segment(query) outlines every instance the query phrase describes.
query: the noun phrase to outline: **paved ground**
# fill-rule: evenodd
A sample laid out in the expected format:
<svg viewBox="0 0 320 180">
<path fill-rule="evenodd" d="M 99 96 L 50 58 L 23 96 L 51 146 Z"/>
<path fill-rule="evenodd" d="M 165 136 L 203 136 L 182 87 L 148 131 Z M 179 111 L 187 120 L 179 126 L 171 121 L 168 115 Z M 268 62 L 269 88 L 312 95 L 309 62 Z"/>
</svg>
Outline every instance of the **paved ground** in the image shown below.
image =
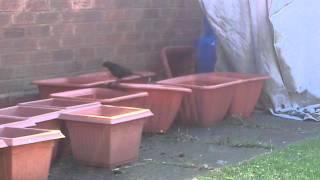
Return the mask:
<svg viewBox="0 0 320 180">
<path fill-rule="evenodd" d="M 55 162 L 50 172 L 49 180 L 107 180 L 111 179 L 120 180 L 151 180 L 170 180 L 191 179 L 195 176 L 206 173 L 211 169 L 240 162 L 254 157 L 259 154 L 265 153 L 283 147 L 300 140 L 311 137 L 315 137 L 320 135 L 320 123 L 312 122 L 304 122 L 292 121 L 281 119 L 260 113 L 256 113 L 248 120 L 242 120 L 235 118 L 230 118 L 215 127 L 208 129 L 184 127 L 174 126 L 169 133 L 165 135 L 144 134 L 141 147 L 140 160 L 136 163 L 129 166 L 125 166 L 113 171 L 101 168 L 94 168 L 79 165 L 70 157 L 59 159 Z"/>
</svg>

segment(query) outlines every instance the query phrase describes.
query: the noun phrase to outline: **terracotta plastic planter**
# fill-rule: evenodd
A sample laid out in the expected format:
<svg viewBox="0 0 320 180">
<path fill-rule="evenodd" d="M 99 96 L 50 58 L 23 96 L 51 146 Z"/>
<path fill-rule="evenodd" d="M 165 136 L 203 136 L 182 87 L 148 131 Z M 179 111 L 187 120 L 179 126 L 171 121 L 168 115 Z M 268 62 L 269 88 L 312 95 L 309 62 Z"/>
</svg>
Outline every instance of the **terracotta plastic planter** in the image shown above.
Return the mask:
<svg viewBox="0 0 320 180">
<path fill-rule="evenodd" d="M 90 106 L 101 104 L 98 102 L 92 102 L 76 100 L 65 99 L 61 99 L 51 98 L 52 99 L 47 99 L 29 102 L 24 103 L 20 103 L 19 106 L 35 107 L 44 108 L 48 108 L 61 110 L 72 109 Z M 58 120 L 53 120 L 55 121 L 50 121 L 43 123 L 38 123 L 38 124 L 35 128 L 45 129 L 60 130 L 61 130 L 66 137 L 67 138 L 65 138 L 59 142 L 59 148 L 58 148 L 61 155 L 66 155 L 71 154 L 71 149 L 70 142 L 66 126 L 65 125 L 64 121 Z"/>
<path fill-rule="evenodd" d="M 117 79 L 108 72 L 106 71 L 107 72 L 103 72 L 91 73 L 73 77 L 66 77 L 50 79 L 33 81 L 32 83 L 38 86 L 41 98 L 45 99 L 49 97 L 52 93 L 62 92 L 71 90 L 95 87 L 109 83 L 115 82 Z M 123 81 L 128 82 L 147 82 L 151 77 L 155 76 L 155 73 L 149 72 L 135 72 L 140 75 L 135 75 L 124 78 L 123 77 Z"/>
<path fill-rule="evenodd" d="M 148 95 L 148 93 L 144 92 L 134 93 L 120 90 L 116 90 L 105 88 L 89 88 L 87 89 L 83 89 L 70 91 L 59 93 L 52 94 L 51 97 L 56 98 L 73 99 L 77 100 L 92 101 L 92 102 L 96 101 L 102 103 L 100 104 L 109 105 L 119 106 L 138 107 L 143 107 L 145 106 L 145 102 Z"/>
<path fill-rule="evenodd" d="M 6 127 L 10 127 L 23 128 L 35 126 L 36 124 L 32 121 L 25 120 L 24 118 L 12 117 L 0 117 L 0 128 Z"/>
<path fill-rule="evenodd" d="M 1 180 L 44 180 L 48 179 L 48 175 L 49 171 L 52 152 L 53 145 L 55 140 L 59 139 L 64 137 L 60 131 L 51 131 L 35 129 L 28 129 L 12 128 L 7 127 L 3 128 L 0 128 L 0 174 Z"/>
<path fill-rule="evenodd" d="M 236 85 L 240 84 L 242 80 L 236 80 L 231 78 L 219 77 L 213 76 L 209 74 L 198 74 L 192 75 L 178 77 L 157 82 L 161 84 L 166 84 L 179 86 L 191 88 L 193 93 L 185 98 L 182 104 L 182 108 L 180 114 L 179 121 L 183 124 L 192 125 L 196 124 L 205 127 L 209 127 L 222 120 L 227 112 L 232 101 L 232 100 Z"/>
<path fill-rule="evenodd" d="M 154 84 L 134 84 L 122 83 L 115 87 L 122 89 L 132 92 L 141 92 L 143 91 L 148 92 L 149 95 L 146 101 L 146 105 L 145 107 L 149 109 L 153 112 L 154 116 L 150 119 L 144 124 L 144 132 L 165 133 L 169 129 L 175 118 L 179 109 L 184 95 L 192 92 L 191 89 L 164 85 Z"/>
<path fill-rule="evenodd" d="M 61 118 L 66 120 L 68 130 L 70 135 L 73 155 L 75 159 L 87 165 L 102 167 L 107 167 L 111 168 L 120 165 L 136 161 L 138 157 L 141 137 L 144 121 L 153 114 L 148 110 L 144 109 L 109 106 L 95 106 L 97 107 L 84 108 L 76 110 L 73 110 L 67 113 L 62 113 Z"/>
<path fill-rule="evenodd" d="M 3 108 L 5 109 L 0 109 L 0 117 L 5 117 L 22 118 L 29 122 L 31 122 L 35 124 L 35 126 L 31 126 L 29 127 L 43 129 L 57 130 L 61 130 L 61 123 L 59 119 L 58 118 L 60 114 L 60 111 L 56 109 L 44 108 L 34 107 L 16 106 L 12 106 L 14 107 Z M 56 142 L 55 145 L 53 152 L 54 153 L 52 157 L 55 158 L 57 153 L 58 146 L 58 142 Z"/>
<path fill-rule="evenodd" d="M 242 83 L 238 84 L 236 88 L 233 100 L 230 107 L 229 112 L 230 114 L 245 117 L 250 117 L 256 105 L 261 93 L 264 84 L 266 80 L 270 78 L 269 76 L 264 75 L 252 74 L 248 74 L 232 72 L 216 72 L 218 73 L 213 73 L 211 74 L 217 76 L 222 77 L 226 77 L 238 79 L 242 80 Z"/>
<path fill-rule="evenodd" d="M 168 78 L 180 76 L 184 75 L 193 74 L 196 72 L 196 60 L 193 56 L 194 52 L 194 48 L 191 46 L 172 46 L 170 47 L 166 47 L 161 50 L 161 59 L 166 75 Z"/>
</svg>

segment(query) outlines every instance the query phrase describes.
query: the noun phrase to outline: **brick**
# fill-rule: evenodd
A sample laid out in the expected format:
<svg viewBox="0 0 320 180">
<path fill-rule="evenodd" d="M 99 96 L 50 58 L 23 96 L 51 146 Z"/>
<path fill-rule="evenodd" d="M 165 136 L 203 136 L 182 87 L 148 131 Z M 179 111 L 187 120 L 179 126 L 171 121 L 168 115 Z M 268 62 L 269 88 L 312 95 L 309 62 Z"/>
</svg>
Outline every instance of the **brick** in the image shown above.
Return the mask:
<svg viewBox="0 0 320 180">
<path fill-rule="evenodd" d="M 13 23 L 16 24 L 33 24 L 34 22 L 35 17 L 35 13 L 31 12 L 22 12 L 24 13 L 19 13 L 14 15 L 13 19 Z"/>
<path fill-rule="evenodd" d="M 47 63 L 52 62 L 52 53 L 47 51 L 35 51 L 37 52 L 33 52 L 28 55 L 28 60 L 30 64 L 36 64 Z"/>
<path fill-rule="evenodd" d="M 61 47 L 60 44 L 60 39 L 59 39 L 55 37 L 50 37 L 46 38 L 42 38 L 38 40 L 38 43 L 39 49 L 44 50 L 57 49 Z"/>
<path fill-rule="evenodd" d="M 58 22 L 60 17 L 58 13 L 54 12 L 45 12 L 41 13 L 38 13 L 35 18 L 35 23 L 40 24 L 52 24 Z"/>
<path fill-rule="evenodd" d="M 113 46 L 103 46 L 99 47 L 96 47 L 95 50 L 95 54 L 96 58 L 101 58 L 105 59 L 113 57 L 116 53 L 115 52 L 115 47 Z"/>
<path fill-rule="evenodd" d="M 152 19 L 157 18 L 159 17 L 160 13 L 159 9 L 145 9 L 143 13 L 143 18 Z"/>
<path fill-rule="evenodd" d="M 26 1 L 25 2 L 25 11 L 48 11 L 50 9 L 49 2 L 48 0 L 28 0 Z"/>
<path fill-rule="evenodd" d="M 134 31 L 135 25 L 133 22 L 129 21 L 124 21 L 126 22 L 116 22 L 115 25 L 115 31 L 118 32 L 130 32 Z"/>
<path fill-rule="evenodd" d="M 13 54 L 3 55 L 1 57 L 1 64 L 3 64 L 7 67 L 15 66 L 19 66 L 26 65 L 27 63 L 27 59 L 24 53 L 15 53 L 17 54 Z"/>
<path fill-rule="evenodd" d="M 98 33 L 102 33 L 105 34 L 114 32 L 115 27 L 115 23 L 111 23 L 109 22 L 107 23 L 99 23 L 96 25 L 96 29 Z"/>
<path fill-rule="evenodd" d="M 83 36 L 77 35 L 79 36 L 66 36 L 61 38 L 61 43 L 62 47 L 70 47 L 81 46 L 83 43 Z"/>
<path fill-rule="evenodd" d="M 21 11 L 24 7 L 24 0 L 0 0 L 0 11 Z"/>
<path fill-rule="evenodd" d="M 87 60 L 94 59 L 95 57 L 95 52 L 94 48 L 78 48 L 80 49 L 76 49 L 75 52 L 75 58 L 77 61 L 80 60 Z"/>
<path fill-rule="evenodd" d="M 59 24 L 57 25 L 52 25 L 51 28 L 52 35 L 56 36 L 60 36 L 64 35 L 65 36 L 70 35 L 74 35 L 74 26 L 75 28 L 74 24 Z"/>
<path fill-rule="evenodd" d="M 75 34 L 78 35 L 88 34 L 89 32 L 89 34 L 92 33 L 92 34 L 96 32 L 96 24 L 94 23 L 86 23 L 84 24 L 79 24 L 75 25 Z"/>
<path fill-rule="evenodd" d="M 71 1 L 69 0 L 50 0 L 50 6 L 52 10 L 59 10 L 57 11 L 67 10 L 71 9 Z"/>
<path fill-rule="evenodd" d="M 74 56 L 73 50 L 71 49 L 62 49 L 64 50 L 59 50 L 53 51 L 53 60 L 56 61 L 68 61 L 73 60 Z"/>
<path fill-rule="evenodd" d="M 45 37 L 49 36 L 50 32 L 50 27 L 48 25 L 45 25 L 41 26 L 34 26 L 28 27 L 26 28 L 27 34 L 27 36 L 32 37 Z"/>
<path fill-rule="evenodd" d="M 4 38 L 20 38 L 25 36 L 25 29 L 23 28 L 5 28 L 3 34 Z"/>
<path fill-rule="evenodd" d="M 103 12 L 101 11 L 69 11 L 64 13 L 63 14 L 63 21 L 66 22 L 95 22 L 102 21 L 103 17 Z"/>
<path fill-rule="evenodd" d="M 12 67 L 10 68 L 2 66 L 1 65 L 0 72 L 0 80 L 8 80 L 13 78 L 14 74 L 14 69 Z"/>
<path fill-rule="evenodd" d="M 0 13 L 0 27 L 4 27 L 11 23 L 11 14 L 7 13 Z"/>
<path fill-rule="evenodd" d="M 83 9 L 90 9 L 94 7 L 94 0 L 71 0 L 72 8 L 72 9 L 76 10 Z"/>
<path fill-rule="evenodd" d="M 39 49 L 36 39 L 18 39 L 13 42 L 13 48 L 18 51 L 26 51 L 37 50 Z"/>
</svg>

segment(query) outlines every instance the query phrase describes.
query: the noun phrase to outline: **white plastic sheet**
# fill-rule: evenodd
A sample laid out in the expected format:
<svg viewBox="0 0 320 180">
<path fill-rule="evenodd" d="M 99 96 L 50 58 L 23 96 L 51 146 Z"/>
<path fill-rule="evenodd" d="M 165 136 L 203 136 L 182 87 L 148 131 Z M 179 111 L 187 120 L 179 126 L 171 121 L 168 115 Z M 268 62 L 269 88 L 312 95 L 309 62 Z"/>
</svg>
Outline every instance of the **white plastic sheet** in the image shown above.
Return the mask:
<svg viewBox="0 0 320 180">
<path fill-rule="evenodd" d="M 272 79 L 267 82 L 264 91 L 264 95 L 261 101 L 265 107 L 272 108 L 275 113 L 299 111 L 305 106 L 312 107 L 319 107 L 310 105 L 319 103 L 320 95 L 320 86 L 318 83 L 320 76 L 320 61 L 318 58 L 320 50 L 320 12 L 318 9 L 320 6 L 320 0 L 215 0 L 199 0 L 205 13 L 209 19 L 212 26 L 219 40 L 218 55 L 218 61 L 216 67 L 218 71 L 231 71 L 268 74 Z"/>
</svg>

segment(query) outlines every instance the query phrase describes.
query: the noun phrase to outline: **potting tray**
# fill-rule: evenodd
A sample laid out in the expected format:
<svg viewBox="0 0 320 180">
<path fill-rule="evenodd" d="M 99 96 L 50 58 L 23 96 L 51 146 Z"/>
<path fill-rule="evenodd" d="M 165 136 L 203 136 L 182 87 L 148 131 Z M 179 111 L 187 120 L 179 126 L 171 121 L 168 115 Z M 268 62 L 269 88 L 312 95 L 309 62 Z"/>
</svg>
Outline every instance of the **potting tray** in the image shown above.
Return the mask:
<svg viewBox="0 0 320 180">
<path fill-rule="evenodd" d="M 10 117 L 0 117 L 0 128 L 5 127 L 15 127 L 22 128 L 35 126 L 36 124 L 32 121 L 25 120 L 24 118 Z"/>
<path fill-rule="evenodd" d="M 32 122 L 37 123 L 41 122 L 55 119 L 59 117 L 60 111 L 55 109 L 44 108 L 30 107 L 18 106 L 15 106 L 11 107 L 0 109 L 0 117 L 14 117 L 23 118 L 29 121 L 34 121 Z"/>
<path fill-rule="evenodd" d="M 98 103 L 100 102 L 83 101 L 77 100 L 65 99 L 49 98 L 51 99 L 47 99 L 29 102 L 21 103 L 17 104 L 20 106 L 35 107 L 45 108 L 58 109 L 70 109 L 84 107 L 94 105 L 100 104 Z"/>
<path fill-rule="evenodd" d="M 233 97 L 236 85 L 242 82 L 241 80 L 236 80 L 231 78 L 221 77 L 216 77 L 211 75 L 207 73 L 208 74 L 197 74 L 178 77 L 157 82 L 161 84 L 166 84 L 179 86 L 191 88 L 193 93 L 185 98 L 182 104 L 182 108 L 179 114 L 179 119 L 182 124 L 186 124 L 191 125 L 197 124 L 203 127 L 209 127 L 222 120 L 227 112 Z"/>
<path fill-rule="evenodd" d="M 132 92 L 147 92 L 149 95 L 146 101 L 146 108 L 150 109 L 153 112 L 154 116 L 147 121 L 144 125 L 144 132 L 165 133 L 169 129 L 175 118 L 181 103 L 183 96 L 192 92 L 192 90 L 187 88 L 177 87 L 165 85 L 155 84 L 139 84 L 125 83 L 121 83 L 114 87 L 121 89 Z"/>
<path fill-rule="evenodd" d="M 89 88 L 87 89 L 83 89 L 70 91 L 59 93 L 51 94 L 51 97 L 56 98 L 74 99 L 78 100 L 93 101 L 91 102 L 97 101 L 103 104 L 111 105 L 126 106 L 139 107 L 144 106 L 145 102 L 145 98 L 149 95 L 145 92 L 134 93 L 120 90 L 115 90 L 104 88 Z"/>
</svg>

